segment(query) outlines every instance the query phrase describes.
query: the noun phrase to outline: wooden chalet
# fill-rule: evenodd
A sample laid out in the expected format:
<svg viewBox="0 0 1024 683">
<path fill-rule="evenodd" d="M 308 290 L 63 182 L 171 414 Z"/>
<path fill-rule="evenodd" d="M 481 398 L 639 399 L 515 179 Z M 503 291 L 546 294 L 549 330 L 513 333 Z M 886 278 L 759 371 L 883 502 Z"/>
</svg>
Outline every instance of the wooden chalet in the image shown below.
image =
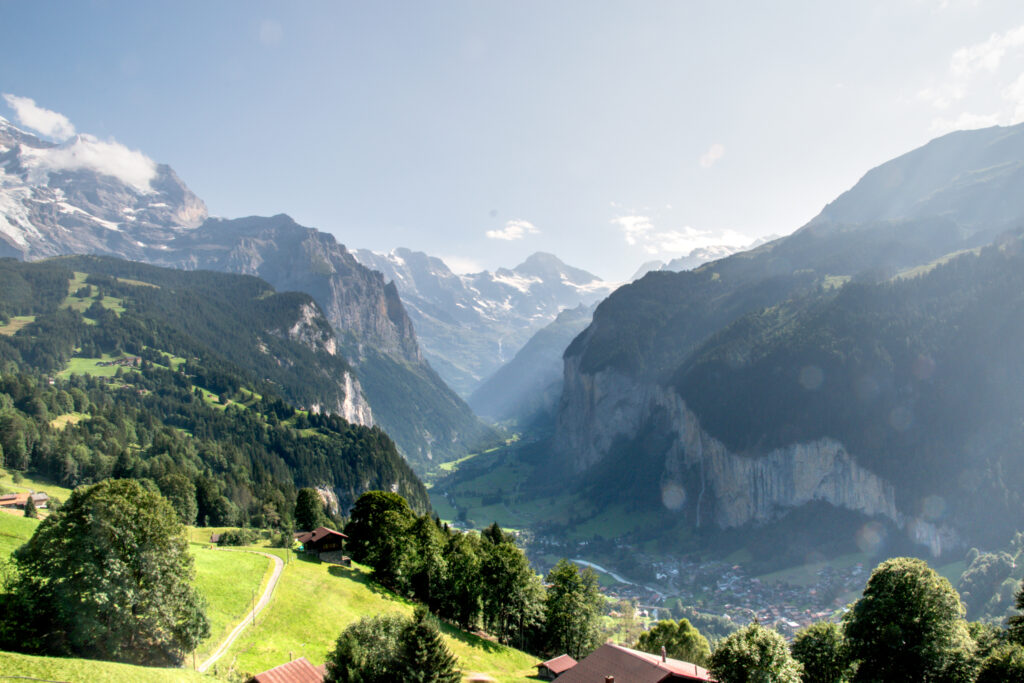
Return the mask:
<svg viewBox="0 0 1024 683">
<path fill-rule="evenodd" d="M 27 503 L 30 496 L 36 509 L 47 508 L 49 498 L 46 493 L 34 493 L 16 493 L 0 495 L 0 508 L 15 509 L 23 509 Z"/>
<path fill-rule="evenodd" d="M 538 677 L 544 680 L 554 680 L 563 673 L 576 666 L 577 661 L 567 654 L 565 654 L 535 665 L 538 670 Z"/>
<path fill-rule="evenodd" d="M 313 666 L 304 656 L 255 675 L 246 683 L 322 683 L 325 676 L 325 665 Z"/>
<path fill-rule="evenodd" d="M 339 551 L 343 550 L 344 542 L 348 537 L 343 533 L 324 527 L 319 527 L 313 531 L 303 532 L 297 532 L 294 537 L 303 547 L 304 551 L 317 554 Z"/>
<path fill-rule="evenodd" d="M 706 669 L 691 663 L 635 650 L 610 643 L 606 643 L 556 678 L 561 683 L 711 683 L 715 681 Z"/>
</svg>

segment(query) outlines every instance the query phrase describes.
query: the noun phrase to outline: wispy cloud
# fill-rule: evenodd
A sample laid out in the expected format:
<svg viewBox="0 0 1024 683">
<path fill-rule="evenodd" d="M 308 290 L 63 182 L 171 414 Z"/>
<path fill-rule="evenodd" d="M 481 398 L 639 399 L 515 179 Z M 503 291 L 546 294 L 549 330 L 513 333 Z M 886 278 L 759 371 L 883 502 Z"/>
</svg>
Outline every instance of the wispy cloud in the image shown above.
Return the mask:
<svg viewBox="0 0 1024 683">
<path fill-rule="evenodd" d="M 470 258 L 466 258 L 458 256 L 443 256 L 441 259 L 453 273 L 459 274 L 478 273 L 484 270 L 483 266 L 477 261 Z"/>
<path fill-rule="evenodd" d="M 61 114 L 38 106 L 33 99 L 4 93 L 3 97 L 7 103 L 14 111 L 20 124 L 43 135 L 59 141 L 67 140 L 75 135 L 75 129 L 68 118 Z"/>
<path fill-rule="evenodd" d="M 75 128 L 68 118 L 62 114 L 38 106 L 31 98 L 5 93 L 3 97 L 9 106 L 14 110 L 21 125 L 63 143 L 55 147 L 22 147 L 22 160 L 29 172 L 29 179 L 31 183 L 46 184 L 50 172 L 87 170 L 114 177 L 142 192 L 151 192 L 151 181 L 157 176 L 157 164 L 140 151 L 131 149 L 113 140 L 104 141 L 87 134 L 76 134 Z"/>
<path fill-rule="evenodd" d="M 711 145 L 707 151 L 700 157 L 699 162 L 702 168 L 710 168 L 725 155 L 725 146 L 719 143 L 716 143 Z"/>
<path fill-rule="evenodd" d="M 511 241 L 522 239 L 529 234 L 536 234 L 540 232 L 533 224 L 526 220 L 514 219 L 506 222 L 504 228 L 497 230 L 490 230 L 486 231 L 486 237 L 493 239 Z"/>
<path fill-rule="evenodd" d="M 617 224 L 622 230 L 628 245 L 633 246 L 643 242 L 653 230 L 653 225 L 649 217 L 640 215 L 629 215 L 618 217 L 612 220 L 612 224 Z"/>
<path fill-rule="evenodd" d="M 984 41 L 959 48 L 951 55 L 946 73 L 941 79 L 919 90 L 918 98 L 944 114 L 933 119 L 932 128 L 934 133 L 945 133 L 951 130 L 1013 124 L 1024 120 L 1024 45 L 1024 24 L 1001 33 L 994 34 Z M 997 94 L 993 101 L 992 93 Z"/>
<path fill-rule="evenodd" d="M 631 246 L 640 246 L 647 254 L 665 257 L 686 255 L 695 249 L 713 246 L 731 246 L 738 247 L 747 245 L 751 241 L 749 237 L 733 230 L 703 230 L 688 226 L 668 228 L 658 228 L 651 217 L 643 215 L 618 216 L 611 222 L 619 226 L 623 233 L 626 243 Z"/>
<path fill-rule="evenodd" d="M 23 148 L 23 161 L 29 169 L 31 182 L 45 182 L 44 176 L 49 172 L 87 170 L 114 177 L 142 192 L 151 192 L 151 182 L 157 175 L 157 164 L 140 151 L 131 149 L 115 141 L 103 141 L 87 134 L 80 134 L 72 141 L 53 148 Z"/>
</svg>

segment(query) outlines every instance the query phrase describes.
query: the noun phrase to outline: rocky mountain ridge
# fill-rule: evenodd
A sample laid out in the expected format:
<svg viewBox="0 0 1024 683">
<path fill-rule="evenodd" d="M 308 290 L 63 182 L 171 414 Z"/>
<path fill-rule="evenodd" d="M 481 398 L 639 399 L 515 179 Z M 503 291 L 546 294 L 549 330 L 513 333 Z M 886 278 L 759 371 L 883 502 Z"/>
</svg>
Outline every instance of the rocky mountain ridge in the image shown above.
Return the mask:
<svg viewBox="0 0 1024 683">
<path fill-rule="evenodd" d="M 816 500 L 887 521 L 937 552 L 979 536 L 979 519 L 923 518 L 919 512 L 938 499 L 949 515 L 968 509 L 953 502 L 965 492 L 932 479 L 954 479 L 958 468 L 1022 470 L 1021 463 L 988 442 L 1010 437 L 1007 425 L 946 436 L 947 452 L 930 467 L 928 491 L 912 473 L 922 456 L 907 439 L 930 443 L 926 426 L 914 423 L 905 392 L 934 391 L 911 376 L 915 356 L 878 355 L 903 379 L 901 384 L 875 371 L 861 379 L 850 369 L 853 387 L 832 384 L 836 363 L 851 363 L 866 351 L 848 348 L 853 333 L 870 335 L 874 324 L 892 326 L 901 318 L 883 308 L 860 321 L 864 304 L 855 297 L 841 315 L 827 304 L 830 293 L 857 283 L 880 283 L 863 296 L 885 302 L 892 277 L 925 277 L 956 253 L 974 250 L 1024 222 L 1024 125 L 953 134 L 877 168 L 795 234 L 683 273 L 653 272 L 614 293 L 597 307 L 592 324 L 571 343 L 564 357 L 564 383 L 553 442 L 553 465 L 590 484 L 605 471 L 621 472 L 628 457 L 649 469 L 645 490 L 630 490 L 627 495 L 656 497 L 673 486 L 686 502 L 674 510 L 691 522 L 723 527 L 768 521 Z M 900 429 L 900 453 L 855 450 L 834 435 L 829 423 L 857 414 L 856 400 L 873 386 L 892 393 L 893 406 L 863 428 L 873 434 Z M 818 416 L 819 435 L 808 439 L 788 425 L 800 422 L 798 396 L 814 397 L 797 379 L 836 398 L 831 413 Z M 759 393 L 731 382 L 731 392 L 716 392 L 696 410 L 680 393 L 685 386 L 694 397 L 757 362 Z M 971 324 L 1016 326 L 1016 308 L 997 308 L 987 293 L 963 309 L 999 310 L 992 320 L 971 318 Z M 940 298 L 911 299 L 916 309 L 961 316 Z M 758 445 L 763 422 L 738 418 L 770 411 L 771 446 Z M 981 267 L 967 280 L 939 292 L 973 291 L 989 274 Z M 939 339 L 919 325 L 906 333 L 926 349 Z M 759 359 L 766 328 L 780 339 L 770 358 Z M 789 352 L 803 337 L 786 336 L 801 328 L 817 342 L 801 353 Z M 945 429 L 975 430 L 985 419 L 981 415 L 974 422 L 945 419 Z M 743 447 L 730 447 L 739 424 L 750 424 L 755 431 L 744 435 Z M 977 388 L 988 400 L 1006 393 L 982 383 Z M 892 286 L 902 302 L 914 290 Z M 715 359 L 714 372 L 694 354 Z M 949 339 L 949 354 L 967 342 Z M 1004 244 L 1009 251 L 1020 247 L 1015 237 Z M 978 368 L 974 374 L 987 378 L 993 370 Z M 838 360 L 822 361 L 824 353 L 837 353 Z"/>
<path fill-rule="evenodd" d="M 553 255 L 537 252 L 515 267 L 469 274 L 456 274 L 439 258 L 400 247 L 384 255 L 363 249 L 353 253 L 361 263 L 384 274 L 385 278 L 394 282 L 414 324 L 425 356 L 448 383 L 465 398 L 518 352 L 534 333 L 552 321 L 562 310 L 599 301 L 619 285 L 605 282 L 590 273 L 567 265 Z"/>
<path fill-rule="evenodd" d="M 120 145 L 81 135 L 59 144 L 43 141 L 3 120 L 0 133 L 0 253 L 28 261 L 62 254 L 102 254 L 182 269 L 206 269 L 260 276 L 280 291 L 301 291 L 312 295 L 337 333 L 337 351 L 350 361 L 356 373 L 337 378 L 339 386 L 354 393 L 340 408 L 356 419 L 368 421 L 372 411 L 375 421 L 392 435 L 402 452 L 419 467 L 436 458 L 458 457 L 492 434 L 424 361 L 413 328 L 395 286 L 362 265 L 333 236 L 295 223 L 289 216 L 208 219 L 205 206 L 168 168 Z"/>
</svg>

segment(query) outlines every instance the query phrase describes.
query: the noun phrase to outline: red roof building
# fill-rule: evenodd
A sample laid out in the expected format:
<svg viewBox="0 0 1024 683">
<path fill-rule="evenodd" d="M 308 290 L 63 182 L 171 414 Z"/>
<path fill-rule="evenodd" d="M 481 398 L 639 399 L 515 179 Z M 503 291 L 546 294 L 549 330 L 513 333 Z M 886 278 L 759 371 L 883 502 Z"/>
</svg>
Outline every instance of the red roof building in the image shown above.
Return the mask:
<svg viewBox="0 0 1024 683">
<path fill-rule="evenodd" d="M 251 679 L 251 683 L 322 683 L 325 676 L 325 667 L 322 665 L 318 667 L 312 665 L 304 656 L 273 668 L 267 671 L 257 674 Z"/>
<path fill-rule="evenodd" d="M 538 669 L 538 676 L 543 679 L 548 680 L 553 680 L 576 665 L 577 661 L 567 654 L 564 654 L 534 666 Z"/>
<path fill-rule="evenodd" d="M 42 493 L 36 493 L 16 493 L 0 495 L 0 508 L 20 509 L 24 508 L 28 500 L 29 496 L 31 496 L 33 503 L 36 508 L 46 508 L 49 500 L 48 494 Z"/>
<path fill-rule="evenodd" d="M 709 683 L 715 681 L 705 669 L 692 663 L 643 652 L 612 644 L 606 643 L 557 678 L 560 683 L 606 683 L 610 680 L 616 683 Z"/>
<path fill-rule="evenodd" d="M 303 547 L 307 552 L 319 553 L 343 550 L 344 541 L 349 537 L 343 533 L 324 527 L 319 527 L 311 532 L 299 532 L 295 534 L 295 538 Z"/>
</svg>

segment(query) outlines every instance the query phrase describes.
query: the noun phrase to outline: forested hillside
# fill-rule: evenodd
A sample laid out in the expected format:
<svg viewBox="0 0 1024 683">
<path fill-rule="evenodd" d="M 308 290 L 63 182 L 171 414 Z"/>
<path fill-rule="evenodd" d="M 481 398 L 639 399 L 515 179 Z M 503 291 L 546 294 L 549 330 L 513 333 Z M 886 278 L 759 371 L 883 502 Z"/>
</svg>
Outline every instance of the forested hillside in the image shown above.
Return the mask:
<svg viewBox="0 0 1024 683">
<path fill-rule="evenodd" d="M 191 512 L 189 523 L 280 525 L 289 521 L 297 487 L 315 486 L 334 493 L 343 512 L 363 491 L 396 488 L 418 511 L 430 508 L 425 490 L 382 430 L 354 425 L 336 415 L 307 408 L 339 406 L 345 402 L 345 362 L 332 353 L 334 335 L 307 294 L 278 293 L 258 278 L 210 273 L 173 271 L 110 259 L 77 257 L 30 264 L 0 261 L 0 444 L 6 469 L 34 469 L 70 487 L 112 476 L 150 478 Z"/>
<path fill-rule="evenodd" d="M 1024 411 L 1024 359 L 1018 351 L 1024 346 L 1024 260 L 1019 236 L 976 254 L 964 254 L 923 274 L 875 284 L 850 283 L 837 290 L 826 290 L 748 315 L 708 341 L 679 372 L 673 384 L 706 430 L 736 453 L 760 452 L 829 437 L 840 440 L 859 463 L 896 485 L 898 507 L 910 511 L 929 495 L 942 497 L 942 509 L 931 512 L 932 519 L 956 518 L 958 526 L 971 528 L 972 537 L 994 545 L 1018 529 L 1024 469 L 1017 446 L 1024 437 L 1019 417 Z"/>
</svg>

